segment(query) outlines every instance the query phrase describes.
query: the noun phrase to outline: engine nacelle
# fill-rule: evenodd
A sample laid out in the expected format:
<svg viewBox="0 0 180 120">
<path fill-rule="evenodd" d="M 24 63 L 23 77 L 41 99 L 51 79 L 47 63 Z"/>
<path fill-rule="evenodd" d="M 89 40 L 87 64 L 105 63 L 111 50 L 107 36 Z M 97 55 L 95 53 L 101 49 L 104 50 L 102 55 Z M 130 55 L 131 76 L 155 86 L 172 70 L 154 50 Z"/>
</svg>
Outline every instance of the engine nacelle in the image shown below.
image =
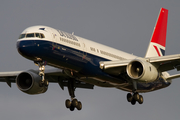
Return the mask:
<svg viewBox="0 0 180 120">
<path fill-rule="evenodd" d="M 47 91 L 48 87 L 46 86 L 44 86 L 40 87 L 39 82 L 40 84 L 41 78 L 38 74 L 38 72 L 32 70 L 28 70 L 28 71 L 23 72 L 18 75 L 16 79 L 16 83 L 18 87 L 21 91 L 26 93 L 29 94 L 38 94 L 45 93 Z"/>
<path fill-rule="evenodd" d="M 151 82 L 157 80 L 158 76 L 159 78 L 159 73 L 156 67 L 150 63 L 145 61 L 146 60 L 141 59 L 143 60 L 139 59 L 138 59 L 131 61 L 127 66 L 126 70 L 128 75 L 130 78 L 135 80 L 139 82 L 144 82 L 146 83 Z"/>
</svg>

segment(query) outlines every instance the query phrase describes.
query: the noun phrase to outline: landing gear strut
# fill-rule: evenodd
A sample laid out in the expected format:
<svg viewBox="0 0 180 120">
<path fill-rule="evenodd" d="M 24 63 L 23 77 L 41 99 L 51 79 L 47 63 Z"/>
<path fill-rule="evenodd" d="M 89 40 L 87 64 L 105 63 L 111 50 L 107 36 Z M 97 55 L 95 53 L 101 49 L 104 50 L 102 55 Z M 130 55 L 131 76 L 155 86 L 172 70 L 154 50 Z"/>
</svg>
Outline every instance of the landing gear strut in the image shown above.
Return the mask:
<svg viewBox="0 0 180 120">
<path fill-rule="evenodd" d="M 67 99 L 65 102 L 66 108 L 68 108 L 72 111 L 74 111 L 75 108 L 77 108 L 77 110 L 81 110 L 82 108 L 82 103 L 75 98 L 75 92 L 74 94 L 75 89 L 74 85 L 74 81 L 75 80 L 71 79 L 69 80 L 68 81 L 68 87 L 69 95 L 71 96 L 71 100 Z"/>
<path fill-rule="evenodd" d="M 37 65 L 39 68 L 39 75 L 41 78 L 41 82 L 40 80 L 39 86 L 41 87 L 45 86 L 48 87 L 49 83 L 46 79 L 45 81 L 45 75 L 44 70 L 45 72 L 45 66 L 44 61 L 36 61 L 34 62 L 36 66 Z"/>
</svg>

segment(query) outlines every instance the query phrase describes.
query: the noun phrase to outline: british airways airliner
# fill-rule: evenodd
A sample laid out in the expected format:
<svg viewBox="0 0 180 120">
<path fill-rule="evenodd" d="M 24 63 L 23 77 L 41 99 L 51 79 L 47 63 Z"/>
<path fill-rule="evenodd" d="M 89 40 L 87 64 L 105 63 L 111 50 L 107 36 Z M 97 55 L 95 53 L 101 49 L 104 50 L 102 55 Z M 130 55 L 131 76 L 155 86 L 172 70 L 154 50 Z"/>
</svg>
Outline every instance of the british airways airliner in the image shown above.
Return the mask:
<svg viewBox="0 0 180 120">
<path fill-rule="evenodd" d="M 112 87 L 120 90 L 127 91 L 127 101 L 134 105 L 138 102 L 140 104 L 144 102 L 143 96 L 138 93 L 150 92 L 167 87 L 171 84 L 171 80 L 180 77 L 180 74 L 173 75 L 169 75 L 166 71 L 174 69 L 180 70 L 180 54 L 165 56 L 166 38 L 168 15 L 168 9 L 161 8 L 147 51 L 144 58 L 133 55 L 86 39 L 60 30 L 45 26 L 33 26 L 24 30 L 17 41 L 17 50 L 22 56 L 34 62 L 39 68 L 38 70 L 17 71 L 9 72 L 0 72 L 0 82 L 6 82 L 11 88 L 11 83 L 16 83 L 18 88 L 23 92 L 29 94 L 38 94 L 45 93 L 48 88 L 49 82 L 58 83 L 61 88 L 67 87 L 69 92 L 70 98 L 65 101 L 65 106 L 72 111 L 76 108 L 78 110 L 82 110 L 82 103 L 75 98 L 75 89 L 78 88 L 93 89 L 94 85 L 102 87 Z M 53 69 L 45 70 L 46 65 L 56 67 Z"/>
</svg>

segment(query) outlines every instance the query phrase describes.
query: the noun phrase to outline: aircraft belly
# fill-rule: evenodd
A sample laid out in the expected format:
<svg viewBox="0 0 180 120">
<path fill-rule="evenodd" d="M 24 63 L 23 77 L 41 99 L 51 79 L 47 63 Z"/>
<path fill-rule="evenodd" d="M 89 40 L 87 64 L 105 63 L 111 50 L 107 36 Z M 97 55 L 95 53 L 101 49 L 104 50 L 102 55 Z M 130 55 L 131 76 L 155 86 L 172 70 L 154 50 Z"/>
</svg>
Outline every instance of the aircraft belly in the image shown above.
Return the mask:
<svg viewBox="0 0 180 120">
<path fill-rule="evenodd" d="M 141 93 L 150 92 L 164 88 L 168 87 L 171 83 L 172 82 L 168 82 L 164 80 L 161 78 L 159 78 L 159 79 L 153 82 L 149 83 L 137 83 L 137 92 Z M 126 86 L 116 86 L 116 88 L 120 89 L 125 91 L 132 92 L 133 88 L 133 85 L 129 84 Z"/>
</svg>

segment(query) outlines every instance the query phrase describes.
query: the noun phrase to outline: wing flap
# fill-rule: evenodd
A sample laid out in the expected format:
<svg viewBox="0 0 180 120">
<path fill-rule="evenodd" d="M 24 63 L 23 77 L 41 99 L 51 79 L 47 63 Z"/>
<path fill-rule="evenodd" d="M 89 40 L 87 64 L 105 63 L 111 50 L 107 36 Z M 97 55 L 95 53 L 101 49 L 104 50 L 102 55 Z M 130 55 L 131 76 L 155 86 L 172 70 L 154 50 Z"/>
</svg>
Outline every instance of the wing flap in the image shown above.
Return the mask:
<svg viewBox="0 0 180 120">
<path fill-rule="evenodd" d="M 115 75 L 119 75 L 120 74 L 126 70 L 126 67 L 131 60 L 122 60 L 124 61 L 120 60 L 116 60 L 118 61 L 101 61 L 100 64 L 100 68 L 105 72 L 109 74 Z"/>
<path fill-rule="evenodd" d="M 160 67 L 158 69 L 162 72 L 174 69 L 176 68 L 179 72 L 180 68 L 180 54 L 175 54 L 177 55 L 170 55 L 166 56 L 156 57 L 148 58 L 150 63 L 158 65 Z"/>
<path fill-rule="evenodd" d="M 146 58 L 149 59 L 149 62 L 153 63 L 157 63 L 161 62 L 159 63 L 163 62 L 167 62 L 175 60 L 180 60 L 180 54 L 176 54 L 174 55 L 170 55 L 166 56 L 156 57 Z"/>
</svg>

